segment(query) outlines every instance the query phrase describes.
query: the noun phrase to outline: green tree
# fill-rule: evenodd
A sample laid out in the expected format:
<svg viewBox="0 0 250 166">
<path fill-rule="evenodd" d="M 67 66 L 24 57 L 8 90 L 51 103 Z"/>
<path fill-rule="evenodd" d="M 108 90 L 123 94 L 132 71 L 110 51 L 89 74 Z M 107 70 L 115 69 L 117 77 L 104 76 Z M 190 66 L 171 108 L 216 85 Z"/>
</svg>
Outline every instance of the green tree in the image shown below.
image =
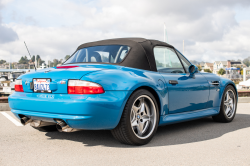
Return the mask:
<svg viewBox="0 0 250 166">
<path fill-rule="evenodd" d="M 248 57 L 244 59 L 243 62 L 248 68 L 250 65 L 250 57 Z"/>
<path fill-rule="evenodd" d="M 38 64 L 41 65 L 43 64 L 41 63 L 45 63 L 45 61 L 41 59 L 39 59 Z"/>
<path fill-rule="evenodd" d="M 204 69 L 204 72 L 212 73 L 213 72 L 209 69 Z"/>
<path fill-rule="evenodd" d="M 0 64 L 2 64 L 6 63 L 6 60 L 0 60 Z"/>
<path fill-rule="evenodd" d="M 46 62 L 45 61 L 41 59 L 40 55 L 36 55 L 36 60 L 38 65 L 43 65 L 41 64 Z M 35 62 L 35 56 L 33 55 L 32 59 L 31 57 L 32 62 Z"/>
<path fill-rule="evenodd" d="M 33 55 L 31 59 L 33 63 L 34 61 L 35 63 L 35 56 Z"/>
<path fill-rule="evenodd" d="M 23 58 L 23 55 L 19 61 L 20 64 L 28 64 L 29 60 L 27 57 L 28 56 L 24 56 Z"/>
<path fill-rule="evenodd" d="M 201 65 L 197 65 L 199 71 L 203 70 L 202 69 Z"/>
<path fill-rule="evenodd" d="M 40 55 L 36 55 L 36 60 L 41 59 Z"/>
<path fill-rule="evenodd" d="M 70 56 L 71 55 L 66 55 L 64 59 L 67 60 Z"/>
<path fill-rule="evenodd" d="M 55 66 L 54 67 L 58 65 L 59 64 L 59 60 L 57 59 L 53 59 L 53 63 L 51 63 L 51 66 Z"/>
<path fill-rule="evenodd" d="M 218 72 L 219 75 L 224 75 L 226 72 L 222 67 Z"/>
</svg>

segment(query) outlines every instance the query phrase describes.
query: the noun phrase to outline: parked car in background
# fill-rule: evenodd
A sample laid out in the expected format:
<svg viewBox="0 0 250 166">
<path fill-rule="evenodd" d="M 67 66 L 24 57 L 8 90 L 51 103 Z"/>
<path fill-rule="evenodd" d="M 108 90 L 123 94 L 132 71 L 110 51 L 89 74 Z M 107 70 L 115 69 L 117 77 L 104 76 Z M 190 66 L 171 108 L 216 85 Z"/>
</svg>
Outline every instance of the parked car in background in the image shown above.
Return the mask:
<svg viewBox="0 0 250 166">
<path fill-rule="evenodd" d="M 29 123 L 35 128 L 47 130 L 57 127 L 58 131 L 69 132 L 74 131 L 74 129 L 97 130 L 110 130 L 115 138 L 119 141 L 126 144 L 139 145 L 147 144 L 154 136 L 159 126 L 205 117 L 212 116 L 215 121 L 222 122 L 231 122 L 235 116 L 237 105 L 237 92 L 234 83 L 228 79 L 222 78 L 211 73 L 200 73 L 195 66 L 190 63 L 179 51 L 169 44 L 155 40 L 150 40 L 142 38 L 119 38 L 87 43 L 80 45 L 70 58 L 60 66 L 36 71 L 22 75 L 16 80 L 15 91 L 9 98 L 9 103 L 12 111 L 21 121 L 24 125 Z"/>
</svg>

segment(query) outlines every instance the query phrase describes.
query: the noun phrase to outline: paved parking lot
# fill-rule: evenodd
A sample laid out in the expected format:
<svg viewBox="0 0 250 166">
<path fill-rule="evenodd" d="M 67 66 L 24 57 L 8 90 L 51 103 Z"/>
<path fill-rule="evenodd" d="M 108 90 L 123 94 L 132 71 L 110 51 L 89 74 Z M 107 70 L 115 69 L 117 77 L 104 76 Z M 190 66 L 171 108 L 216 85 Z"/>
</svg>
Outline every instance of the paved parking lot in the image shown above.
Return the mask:
<svg viewBox="0 0 250 166">
<path fill-rule="evenodd" d="M 179 165 L 250 165 L 250 104 L 244 103 L 239 103 L 236 117 L 232 123 L 225 124 L 213 122 L 211 118 L 206 118 L 198 120 L 165 126 L 159 128 L 153 140 L 147 145 L 138 147 L 125 145 L 121 144 L 114 139 L 109 131 L 80 131 L 72 133 L 46 132 L 41 132 L 29 126 L 18 126 L 8 119 L 6 116 L 14 117 L 10 111 L 0 112 L 0 166 L 11 165 Z"/>
</svg>

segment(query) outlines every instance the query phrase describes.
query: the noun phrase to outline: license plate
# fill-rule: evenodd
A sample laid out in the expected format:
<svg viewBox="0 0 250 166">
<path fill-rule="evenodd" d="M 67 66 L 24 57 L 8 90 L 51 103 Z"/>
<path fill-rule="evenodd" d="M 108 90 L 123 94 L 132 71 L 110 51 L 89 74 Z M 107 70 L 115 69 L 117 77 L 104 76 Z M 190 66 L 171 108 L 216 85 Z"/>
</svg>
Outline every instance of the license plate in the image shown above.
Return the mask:
<svg viewBox="0 0 250 166">
<path fill-rule="evenodd" d="M 51 83 L 50 79 L 33 79 L 34 88 L 34 92 L 45 93 L 51 93 L 50 86 L 50 81 Z"/>
</svg>

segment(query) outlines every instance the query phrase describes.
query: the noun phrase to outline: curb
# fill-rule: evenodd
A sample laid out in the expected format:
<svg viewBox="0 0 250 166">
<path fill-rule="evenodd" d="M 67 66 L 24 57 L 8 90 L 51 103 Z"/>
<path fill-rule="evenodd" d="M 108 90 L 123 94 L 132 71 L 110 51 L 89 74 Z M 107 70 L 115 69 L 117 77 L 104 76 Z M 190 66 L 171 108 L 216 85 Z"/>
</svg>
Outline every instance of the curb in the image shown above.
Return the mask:
<svg viewBox="0 0 250 166">
<path fill-rule="evenodd" d="M 0 97 L 0 103 L 8 103 L 8 97 Z"/>
<path fill-rule="evenodd" d="M 250 91 L 238 91 L 238 97 L 242 97 L 247 96 L 245 97 L 250 97 Z"/>
<path fill-rule="evenodd" d="M 250 103 L 250 97 L 238 97 L 238 103 Z"/>
</svg>

